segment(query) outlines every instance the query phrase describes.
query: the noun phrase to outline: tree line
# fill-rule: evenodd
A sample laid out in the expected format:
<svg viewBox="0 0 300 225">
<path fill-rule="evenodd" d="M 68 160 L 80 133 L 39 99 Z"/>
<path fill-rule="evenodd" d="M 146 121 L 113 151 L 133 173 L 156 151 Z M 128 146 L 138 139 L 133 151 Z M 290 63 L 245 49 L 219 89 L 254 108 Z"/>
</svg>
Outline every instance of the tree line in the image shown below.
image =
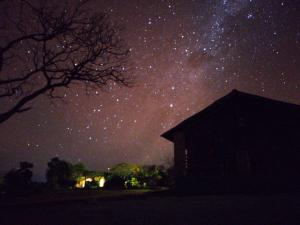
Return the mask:
<svg viewBox="0 0 300 225">
<path fill-rule="evenodd" d="M 33 174 L 32 169 L 34 167 L 33 163 L 27 162 L 20 162 L 19 168 L 10 170 L 2 179 L 0 186 L 2 192 L 9 193 L 31 193 L 39 191 L 83 188 L 88 189 L 97 189 L 101 188 L 108 189 L 130 189 L 153 188 L 158 188 L 172 185 L 172 169 L 163 166 L 149 165 L 142 165 L 126 163 L 121 163 L 114 166 L 106 171 L 95 171 L 87 169 L 85 165 L 82 163 L 73 164 L 54 156 L 47 164 L 46 177 L 46 182 L 42 183 L 33 182 L 32 179 Z"/>
</svg>

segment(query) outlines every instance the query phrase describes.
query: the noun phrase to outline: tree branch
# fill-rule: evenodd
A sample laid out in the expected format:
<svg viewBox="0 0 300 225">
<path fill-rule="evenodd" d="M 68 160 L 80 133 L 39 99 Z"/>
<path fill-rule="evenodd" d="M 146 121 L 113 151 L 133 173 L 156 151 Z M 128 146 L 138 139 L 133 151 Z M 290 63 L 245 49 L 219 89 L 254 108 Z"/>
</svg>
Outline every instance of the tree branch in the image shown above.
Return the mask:
<svg viewBox="0 0 300 225">
<path fill-rule="evenodd" d="M 43 94 L 47 94 L 50 98 L 55 99 L 59 96 L 54 95 L 55 90 L 61 88 L 67 88 L 72 84 L 76 82 L 91 88 L 102 88 L 112 82 L 122 85 L 129 86 L 132 82 L 131 76 L 128 74 L 129 68 L 129 55 L 130 51 L 125 42 L 121 39 L 120 28 L 110 21 L 107 15 L 100 13 L 93 13 L 85 10 L 88 0 L 79 2 L 78 4 L 72 7 L 66 4 L 62 7 L 53 6 L 46 3 L 40 6 L 35 6 L 30 1 L 22 0 L 26 14 L 32 16 L 36 24 L 25 24 L 21 22 L 19 23 L 26 26 L 20 30 L 17 25 L 17 30 L 20 34 L 19 38 L 12 39 L 2 46 L 0 46 L 0 98 L 12 98 L 12 104 L 9 109 L 5 112 L 0 113 L 0 123 L 5 121 L 15 114 L 28 111 L 32 108 L 26 105 L 34 99 Z M 14 65 L 7 68 L 5 63 L 8 53 L 11 57 L 10 62 L 20 69 L 15 72 L 11 69 Z"/>
</svg>

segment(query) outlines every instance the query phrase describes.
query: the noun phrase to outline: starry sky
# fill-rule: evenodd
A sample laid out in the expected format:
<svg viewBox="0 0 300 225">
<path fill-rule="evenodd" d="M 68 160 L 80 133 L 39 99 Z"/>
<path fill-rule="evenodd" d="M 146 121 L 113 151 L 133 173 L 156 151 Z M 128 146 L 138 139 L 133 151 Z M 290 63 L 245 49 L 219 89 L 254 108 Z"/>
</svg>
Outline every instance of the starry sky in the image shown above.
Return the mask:
<svg viewBox="0 0 300 225">
<path fill-rule="evenodd" d="M 35 179 L 42 179 L 45 172 L 46 164 L 52 157 L 57 156 L 73 163 L 82 162 L 92 169 L 104 170 L 118 162 L 130 162 L 144 164 L 166 164 L 172 161 L 172 144 L 159 136 L 184 119 L 201 110 L 218 98 L 235 89 L 294 103 L 300 104 L 300 2 L 296 0 L 180 0 L 104 0 L 95 0 L 90 3 L 93 9 L 106 12 L 111 18 L 124 26 L 123 35 L 131 49 L 132 72 L 136 78 L 132 88 L 113 86 L 107 91 L 96 91 L 87 96 L 83 88 L 78 86 L 65 91 L 65 101 L 50 102 L 47 97 L 41 97 L 31 102 L 32 110 L 15 116 L 1 125 L 0 146 L 0 172 L 5 171 L 18 166 L 18 161 L 25 160 L 35 163 Z"/>
</svg>

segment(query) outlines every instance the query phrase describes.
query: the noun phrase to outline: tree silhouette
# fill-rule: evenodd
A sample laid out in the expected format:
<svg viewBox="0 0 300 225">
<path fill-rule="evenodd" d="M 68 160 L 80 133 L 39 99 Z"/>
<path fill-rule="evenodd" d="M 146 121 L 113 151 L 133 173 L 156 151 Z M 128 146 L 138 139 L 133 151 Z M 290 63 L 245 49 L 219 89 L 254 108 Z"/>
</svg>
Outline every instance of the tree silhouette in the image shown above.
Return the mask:
<svg viewBox="0 0 300 225">
<path fill-rule="evenodd" d="M 79 177 L 85 176 L 88 171 L 86 167 L 83 163 L 76 163 L 78 164 L 71 165 L 72 177 L 75 180 Z"/>
<path fill-rule="evenodd" d="M 0 99 L 5 105 L 0 113 L 0 124 L 14 115 L 31 109 L 28 103 L 39 96 L 46 95 L 51 99 L 62 98 L 62 93 L 59 89 L 71 87 L 75 84 L 83 84 L 88 92 L 96 88 L 105 89 L 111 84 L 118 84 L 128 86 L 132 80 L 128 72 L 129 49 L 120 34 L 122 29 L 111 21 L 106 14 L 88 10 L 88 0 L 81 0 L 77 4 L 59 3 L 55 6 L 53 2 L 37 1 L 41 4 L 33 5 L 30 0 L 0 2 L 0 8 L 2 17 L 0 23 Z M 9 11 L 12 7 L 16 13 L 11 17 Z"/>
<path fill-rule="evenodd" d="M 57 157 L 53 157 L 49 163 L 48 161 L 48 168 L 46 172 L 47 185 L 54 189 L 68 187 L 68 186 L 72 186 L 72 165 L 67 162 L 63 160 L 61 160 Z"/>
<path fill-rule="evenodd" d="M 31 170 L 33 168 L 33 164 L 25 161 L 21 162 L 20 163 L 20 167 L 17 169 L 13 169 L 8 172 L 4 177 L 4 182 L 8 189 L 8 191 L 13 191 L 11 192 L 18 191 L 26 191 L 30 186 L 32 182 L 31 181 L 31 180 L 33 173 Z"/>
</svg>

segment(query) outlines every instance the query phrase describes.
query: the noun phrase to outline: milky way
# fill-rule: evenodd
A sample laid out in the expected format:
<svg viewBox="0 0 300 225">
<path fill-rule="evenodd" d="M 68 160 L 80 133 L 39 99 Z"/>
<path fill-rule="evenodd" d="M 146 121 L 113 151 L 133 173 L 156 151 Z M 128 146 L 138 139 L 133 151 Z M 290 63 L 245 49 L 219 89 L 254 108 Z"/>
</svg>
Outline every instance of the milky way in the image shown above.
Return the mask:
<svg viewBox="0 0 300 225">
<path fill-rule="evenodd" d="M 99 90 L 87 96 L 82 88 L 75 87 L 65 92 L 65 103 L 61 102 L 50 103 L 47 98 L 42 97 L 31 103 L 33 107 L 32 111 L 20 114 L 1 125 L 0 150 L 0 170 L 4 171 L 17 166 L 18 161 L 25 160 L 35 163 L 37 177 L 42 178 L 47 161 L 55 155 L 72 162 L 82 162 L 92 169 L 104 169 L 118 162 L 130 162 L 148 164 L 161 164 L 170 162 L 172 158 L 172 144 L 160 137 L 162 133 L 189 116 L 202 109 L 213 101 L 235 88 L 244 91 L 294 103 L 300 104 L 300 42 L 300 10 L 298 1 L 230 0 L 218 1 L 214 0 L 200 1 L 185 0 L 177 1 L 109 0 L 105 1 L 91 1 L 92 8 L 108 13 L 111 18 L 124 26 L 124 38 L 131 48 L 133 67 L 132 72 L 136 78 L 134 86 L 130 88 L 115 86 L 104 92 Z"/>
</svg>

